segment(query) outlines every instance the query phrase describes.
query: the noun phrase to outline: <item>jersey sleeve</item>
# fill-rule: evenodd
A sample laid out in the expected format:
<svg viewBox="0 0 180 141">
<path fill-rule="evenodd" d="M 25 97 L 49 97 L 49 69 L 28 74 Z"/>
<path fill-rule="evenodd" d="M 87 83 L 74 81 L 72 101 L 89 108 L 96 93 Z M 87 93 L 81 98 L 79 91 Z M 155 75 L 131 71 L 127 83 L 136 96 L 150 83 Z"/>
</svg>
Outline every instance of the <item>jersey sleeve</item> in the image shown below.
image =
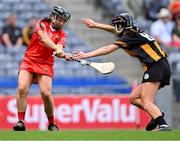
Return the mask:
<svg viewBox="0 0 180 141">
<path fill-rule="evenodd" d="M 59 44 L 63 45 L 64 48 L 66 44 L 66 35 L 64 31 L 63 32 L 62 30 L 61 35 L 58 42 L 56 43 Z"/>
<path fill-rule="evenodd" d="M 121 37 L 112 44 L 114 44 L 118 46 L 120 47 L 118 48 L 124 48 L 128 47 L 128 46 L 127 42 L 128 44 L 128 39 L 127 38 L 123 36 L 124 37 Z"/>
</svg>

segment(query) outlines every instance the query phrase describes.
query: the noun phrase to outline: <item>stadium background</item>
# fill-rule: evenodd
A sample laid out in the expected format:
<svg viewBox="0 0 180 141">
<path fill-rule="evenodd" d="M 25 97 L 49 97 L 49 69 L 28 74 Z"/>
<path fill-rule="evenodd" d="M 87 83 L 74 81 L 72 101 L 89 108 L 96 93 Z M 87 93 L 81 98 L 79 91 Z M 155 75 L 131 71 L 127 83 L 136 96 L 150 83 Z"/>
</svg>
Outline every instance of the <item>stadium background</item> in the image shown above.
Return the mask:
<svg viewBox="0 0 180 141">
<path fill-rule="evenodd" d="M 140 64 L 128 56 L 122 51 L 118 51 L 105 57 L 99 57 L 90 60 L 95 61 L 112 61 L 116 63 L 116 68 L 114 72 L 106 76 L 100 74 L 90 68 L 80 66 L 77 62 L 70 63 L 60 59 L 56 59 L 55 68 L 55 78 L 53 84 L 53 93 L 57 102 L 56 104 L 62 104 L 61 99 L 71 105 L 73 100 L 78 100 L 73 103 L 83 106 L 81 100 L 89 100 L 90 105 L 100 99 L 102 105 L 103 104 L 113 106 L 113 100 L 119 100 L 127 109 L 121 114 L 127 116 L 131 109 L 128 102 L 128 94 L 135 85 L 140 82 L 142 73 L 143 73 L 141 69 Z M 126 11 L 130 12 L 121 0 L 108 0 L 110 1 L 102 0 L 98 1 L 88 0 L 30 0 L 0 0 L 0 30 L 6 24 L 6 20 L 12 12 L 16 14 L 17 20 L 17 24 L 22 28 L 26 25 L 31 17 L 41 18 L 45 15 L 47 15 L 52 7 L 57 4 L 62 5 L 70 9 L 72 16 L 71 20 L 68 26 L 65 30 L 68 38 L 65 50 L 72 52 L 76 49 L 81 49 L 85 51 L 92 50 L 106 44 L 113 42 L 117 37 L 99 30 L 89 29 L 85 28 L 80 22 L 80 19 L 84 17 L 90 17 L 99 22 L 110 23 L 111 16 L 116 13 Z M 14 117 L 12 108 L 14 108 L 14 100 L 17 89 L 17 78 L 18 66 L 23 56 L 26 46 L 10 48 L 4 47 L 1 43 L 0 50 L 0 102 L 0 115 L 1 123 L 6 123 L 8 119 Z M 169 111 L 167 120 L 170 121 L 173 128 L 180 128 L 179 122 L 180 120 L 180 104 L 175 99 L 173 86 L 170 86 L 165 93 L 170 92 L 168 95 L 164 94 L 163 98 L 158 98 L 157 102 Z M 101 121 L 90 125 L 93 127 L 101 128 L 143 128 L 148 120 L 145 120 L 146 115 L 140 112 L 140 117 L 134 115 L 134 123 L 127 121 L 121 122 L 115 126 L 111 124 Z M 37 108 L 41 109 L 41 101 L 36 97 L 39 96 L 38 86 L 34 85 L 31 89 L 29 103 L 31 103 L 30 107 L 40 106 Z M 149 20 L 144 17 L 137 17 L 134 14 L 136 25 L 142 29 L 148 32 L 153 21 Z M 15 118 L 7 125 L 1 124 L 0 129 L 10 129 L 15 122 Z M 81 127 L 81 125 L 64 124 L 65 128 L 74 128 Z M 47 128 L 43 126 L 41 128 L 35 124 L 31 126 L 29 121 L 29 127 L 33 129 L 39 128 L 43 129 Z M 163 7 L 168 7 L 169 3 L 169 0 L 164 0 Z M 81 123 L 83 128 L 88 128 L 90 124 Z M 60 121 L 68 118 L 63 118 L 63 114 Z M 85 115 L 80 115 L 81 120 Z M 30 114 L 34 111 L 30 109 Z M 65 97 L 58 97 L 62 95 Z M 143 12 L 146 9 L 142 9 Z M 131 11 L 133 15 L 133 10 L 131 10 Z M 36 102 L 30 102 L 36 100 Z M 69 122 L 67 121 L 63 123 Z"/>
</svg>

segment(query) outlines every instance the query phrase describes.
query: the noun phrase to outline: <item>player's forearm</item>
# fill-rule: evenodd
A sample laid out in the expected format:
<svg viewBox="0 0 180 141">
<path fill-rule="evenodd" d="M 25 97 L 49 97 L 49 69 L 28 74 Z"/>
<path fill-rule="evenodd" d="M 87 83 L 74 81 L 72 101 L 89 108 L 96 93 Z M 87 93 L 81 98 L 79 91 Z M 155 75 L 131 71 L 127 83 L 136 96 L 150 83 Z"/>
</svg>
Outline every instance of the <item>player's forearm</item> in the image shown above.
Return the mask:
<svg viewBox="0 0 180 141">
<path fill-rule="evenodd" d="M 47 37 L 44 38 L 40 40 L 45 44 L 45 46 L 50 48 L 54 50 L 56 50 L 57 49 L 56 44 L 55 44 L 51 41 L 52 40 Z"/>
<path fill-rule="evenodd" d="M 40 30 L 39 32 L 38 30 L 38 34 L 41 40 L 41 41 L 45 46 L 50 48 L 54 50 L 57 50 L 57 47 L 55 43 L 49 38 L 45 32 Z"/>
<path fill-rule="evenodd" d="M 106 51 L 102 49 L 100 49 L 90 52 L 86 53 L 85 58 L 89 58 L 99 56 L 106 55 L 107 54 Z"/>
<path fill-rule="evenodd" d="M 95 24 L 95 28 L 96 28 L 107 31 L 111 33 L 116 34 L 116 30 L 115 30 L 114 26 L 109 25 L 105 24 L 97 23 Z"/>
<path fill-rule="evenodd" d="M 39 36 L 42 42 L 45 46 L 50 48 L 54 50 L 57 50 L 56 44 L 53 42 L 52 41 L 48 36 L 47 33 L 45 24 L 41 23 L 40 22 L 40 26 L 42 30 L 38 30 L 37 33 Z"/>
<path fill-rule="evenodd" d="M 116 45 L 112 44 L 112 45 L 102 47 L 96 50 L 86 53 L 85 58 L 89 58 L 93 57 L 106 55 L 112 52 L 118 48 Z"/>
<path fill-rule="evenodd" d="M 53 54 L 58 57 L 63 58 L 64 57 L 63 46 L 64 45 L 56 44 L 48 37 L 46 32 L 41 30 L 40 29 L 37 33 L 39 36 L 41 40 L 41 41 L 45 46 L 46 47 L 50 48 L 55 51 L 54 52 Z"/>
</svg>

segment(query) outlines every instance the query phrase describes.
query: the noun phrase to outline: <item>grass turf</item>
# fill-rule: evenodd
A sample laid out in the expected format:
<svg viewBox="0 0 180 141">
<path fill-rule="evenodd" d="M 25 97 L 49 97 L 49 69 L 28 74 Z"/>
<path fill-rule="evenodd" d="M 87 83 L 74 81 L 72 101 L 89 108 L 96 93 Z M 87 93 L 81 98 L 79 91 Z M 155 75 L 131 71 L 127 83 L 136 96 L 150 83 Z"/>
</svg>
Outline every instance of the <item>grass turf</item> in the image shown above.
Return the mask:
<svg viewBox="0 0 180 141">
<path fill-rule="evenodd" d="M 8 131 L 0 131 L 0 140 L 19 140 L 17 141 L 24 140 L 95 140 L 107 140 L 105 141 L 112 140 L 164 140 L 162 141 L 169 140 L 180 140 L 180 130 L 174 130 L 170 132 L 164 132 L 166 131 L 160 132 L 149 132 L 138 130 L 64 130 L 56 132 L 42 131 L 34 131 L 18 132 L 10 131 L 6 130 Z"/>
</svg>

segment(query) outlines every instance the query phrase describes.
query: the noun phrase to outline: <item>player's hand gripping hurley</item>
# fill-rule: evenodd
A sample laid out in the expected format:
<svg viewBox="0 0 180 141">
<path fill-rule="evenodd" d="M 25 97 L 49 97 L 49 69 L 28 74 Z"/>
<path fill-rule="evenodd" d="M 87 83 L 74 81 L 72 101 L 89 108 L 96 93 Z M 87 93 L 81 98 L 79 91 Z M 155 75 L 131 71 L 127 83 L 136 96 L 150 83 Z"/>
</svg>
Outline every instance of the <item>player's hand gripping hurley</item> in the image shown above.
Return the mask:
<svg viewBox="0 0 180 141">
<path fill-rule="evenodd" d="M 90 62 L 84 59 L 79 59 L 72 57 L 73 60 L 78 62 L 83 66 L 85 66 L 86 65 L 91 67 L 95 69 L 99 72 L 103 74 L 108 74 L 112 72 L 113 72 L 114 68 L 115 68 L 115 64 L 112 62 L 96 63 L 98 62 Z"/>
</svg>

